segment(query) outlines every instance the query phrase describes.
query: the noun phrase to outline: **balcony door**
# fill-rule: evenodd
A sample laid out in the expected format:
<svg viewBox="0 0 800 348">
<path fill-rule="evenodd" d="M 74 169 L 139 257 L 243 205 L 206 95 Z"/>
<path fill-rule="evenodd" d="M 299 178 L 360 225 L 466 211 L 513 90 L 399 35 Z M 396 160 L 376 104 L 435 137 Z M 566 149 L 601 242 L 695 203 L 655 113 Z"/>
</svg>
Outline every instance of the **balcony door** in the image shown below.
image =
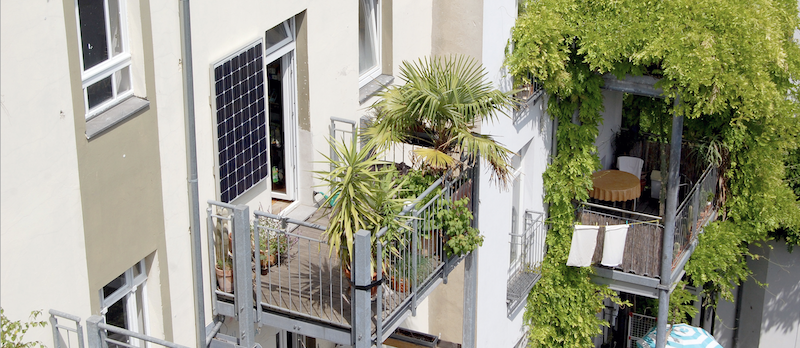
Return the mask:
<svg viewBox="0 0 800 348">
<path fill-rule="evenodd" d="M 296 145 L 296 109 L 295 67 L 294 56 L 295 50 L 293 30 L 291 20 L 267 31 L 266 66 L 266 85 L 270 168 L 269 179 L 273 198 L 291 201 L 296 200 L 296 160 L 297 156 Z"/>
</svg>

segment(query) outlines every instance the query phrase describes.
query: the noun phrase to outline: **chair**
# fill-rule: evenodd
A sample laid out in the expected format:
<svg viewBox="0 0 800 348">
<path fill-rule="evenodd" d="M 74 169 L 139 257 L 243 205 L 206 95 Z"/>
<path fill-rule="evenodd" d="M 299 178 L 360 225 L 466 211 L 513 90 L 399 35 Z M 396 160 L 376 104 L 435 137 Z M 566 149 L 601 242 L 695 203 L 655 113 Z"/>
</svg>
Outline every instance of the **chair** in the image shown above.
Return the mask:
<svg viewBox="0 0 800 348">
<path fill-rule="evenodd" d="M 617 160 L 617 166 L 619 170 L 630 173 L 634 175 L 641 181 L 641 174 L 644 161 L 640 158 L 628 156 L 619 156 Z M 634 200 L 633 205 L 634 212 L 636 209 L 636 200 Z M 640 189 L 644 187 L 640 182 Z"/>
<path fill-rule="evenodd" d="M 635 157 L 627 156 L 619 156 L 617 162 L 617 166 L 619 170 L 627 172 L 636 175 L 637 179 L 641 179 L 641 175 L 643 164 L 643 160 L 639 158 Z"/>
</svg>

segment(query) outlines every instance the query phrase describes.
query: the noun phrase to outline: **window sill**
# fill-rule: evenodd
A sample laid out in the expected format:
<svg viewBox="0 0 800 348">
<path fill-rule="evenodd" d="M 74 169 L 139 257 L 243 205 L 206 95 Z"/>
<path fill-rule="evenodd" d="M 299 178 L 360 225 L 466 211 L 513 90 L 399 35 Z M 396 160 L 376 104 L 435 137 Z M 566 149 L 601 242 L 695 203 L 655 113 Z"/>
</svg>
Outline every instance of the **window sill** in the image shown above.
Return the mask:
<svg viewBox="0 0 800 348">
<path fill-rule="evenodd" d="M 150 104 L 148 100 L 132 96 L 111 108 L 94 117 L 86 122 L 86 128 L 85 133 L 87 139 L 91 139 L 99 135 L 112 128 L 118 124 L 148 108 Z"/>
<path fill-rule="evenodd" d="M 388 87 L 388 85 L 392 83 L 394 79 L 394 77 L 390 75 L 382 75 L 384 74 L 378 76 L 363 86 L 359 88 L 359 103 L 362 104 L 368 99 L 373 96 L 380 91 Z"/>
</svg>

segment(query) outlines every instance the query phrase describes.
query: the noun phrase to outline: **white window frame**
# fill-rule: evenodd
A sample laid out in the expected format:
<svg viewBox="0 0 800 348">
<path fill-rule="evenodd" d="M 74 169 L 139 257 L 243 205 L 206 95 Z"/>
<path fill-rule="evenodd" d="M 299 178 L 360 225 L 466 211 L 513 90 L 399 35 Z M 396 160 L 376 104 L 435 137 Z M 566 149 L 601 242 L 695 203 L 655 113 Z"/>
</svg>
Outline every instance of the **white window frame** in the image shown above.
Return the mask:
<svg viewBox="0 0 800 348">
<path fill-rule="evenodd" d="M 382 61 L 381 53 L 382 53 L 381 39 L 382 33 L 382 11 L 381 7 L 382 5 L 380 0 L 359 0 L 370 13 L 370 18 L 374 18 L 374 21 L 369 21 L 368 24 L 370 24 L 369 28 L 374 35 L 373 43 L 375 51 L 376 65 L 363 73 L 360 72 L 360 62 L 361 56 L 359 51 L 359 87 L 361 87 L 368 83 L 380 75 L 381 71 Z M 359 17 L 362 15 L 359 12 Z M 359 48 L 361 43 L 359 41 Z"/>
<path fill-rule="evenodd" d="M 520 159 L 519 168 L 512 173 L 512 185 L 511 189 L 512 201 L 512 227 L 509 233 L 510 240 L 509 249 L 509 260 L 508 277 L 513 276 L 522 265 L 524 246 L 523 246 L 525 231 L 525 210 L 523 206 L 524 200 L 524 173 L 522 173 L 522 162 Z M 518 191 L 515 202 L 514 199 L 515 191 Z M 517 212 L 514 211 L 514 206 L 517 206 Z"/>
<path fill-rule="evenodd" d="M 264 57 L 266 58 L 272 55 L 279 50 L 282 51 L 274 56 L 281 56 L 285 55 L 289 51 L 294 50 L 295 46 L 294 44 L 295 42 L 296 36 L 294 28 L 295 26 L 294 21 L 294 17 L 289 19 L 276 26 L 283 26 L 283 27 L 287 34 L 287 38 L 284 39 L 270 46 L 271 47 L 266 47 L 267 43 L 265 38 L 264 42 L 265 48 Z M 281 49 L 290 43 L 293 44 L 287 49 Z M 274 28 L 274 27 L 266 31 L 268 31 Z"/>
<path fill-rule="evenodd" d="M 105 315 L 110 307 L 119 301 L 126 301 L 126 309 L 127 320 L 130 326 L 127 330 L 138 332 L 147 335 L 149 330 L 149 318 L 147 306 L 148 301 L 147 298 L 146 284 L 147 276 L 146 272 L 145 261 L 141 260 L 132 267 L 125 271 L 122 275 L 125 280 L 124 284 L 110 295 L 104 296 L 103 289 L 99 289 L 99 295 L 101 306 L 100 312 L 105 323 L 106 319 Z M 142 323 L 143 327 L 139 327 L 139 322 L 136 314 L 141 305 L 143 314 Z M 137 303 L 136 296 L 137 292 L 141 292 L 142 303 Z M 138 339 L 131 338 L 131 344 L 139 346 Z M 139 274 L 135 277 L 133 272 L 135 268 L 139 268 Z"/>
<path fill-rule="evenodd" d="M 77 0 L 75 0 L 75 13 L 77 21 L 79 48 L 79 57 L 81 70 L 83 97 L 87 120 L 92 118 L 107 110 L 134 94 L 131 68 L 131 57 L 129 44 L 127 18 L 127 0 L 117 0 L 119 9 L 120 40 L 122 41 L 122 52 L 113 57 L 111 53 L 112 47 L 108 0 L 104 0 L 104 16 L 106 32 L 106 39 L 109 58 L 87 70 L 84 70 L 83 47 L 81 32 L 80 10 Z M 87 88 L 111 75 L 112 98 L 90 109 L 89 106 Z M 127 77 L 131 84 L 127 91 L 118 92 L 115 73 L 128 67 Z"/>
</svg>

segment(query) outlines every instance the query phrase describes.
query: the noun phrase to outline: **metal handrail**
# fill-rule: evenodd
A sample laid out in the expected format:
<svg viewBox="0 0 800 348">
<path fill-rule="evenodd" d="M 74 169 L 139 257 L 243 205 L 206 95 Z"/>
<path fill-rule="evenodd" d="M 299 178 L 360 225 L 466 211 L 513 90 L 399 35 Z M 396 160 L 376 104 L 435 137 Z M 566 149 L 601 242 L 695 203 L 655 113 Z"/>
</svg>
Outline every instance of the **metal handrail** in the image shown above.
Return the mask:
<svg viewBox="0 0 800 348">
<path fill-rule="evenodd" d="M 165 347 L 172 348 L 190 348 L 188 347 L 164 340 L 149 336 L 133 331 L 125 329 L 99 322 L 97 325 L 98 328 L 106 331 L 115 333 L 131 337 L 148 342 L 157 344 Z M 103 337 L 106 342 L 112 342 L 119 345 L 123 345 L 129 347 L 137 347 L 132 345 Z"/>
<path fill-rule="evenodd" d="M 650 219 L 657 220 L 663 220 L 663 218 L 659 216 L 651 215 L 643 213 L 632 211 L 607 206 L 603 205 L 586 202 L 580 202 L 581 205 L 591 207 L 622 213 L 627 214 L 636 215 Z"/>
<path fill-rule="evenodd" d="M 77 316 L 52 309 L 49 310 L 50 317 L 50 321 L 53 332 L 53 336 L 55 348 L 61 348 L 59 329 L 63 329 L 77 334 L 78 348 L 84 348 L 84 342 L 83 329 L 80 323 L 82 319 L 78 316 Z M 60 317 L 75 322 L 75 328 L 70 327 L 58 323 L 58 317 Z"/>
</svg>

